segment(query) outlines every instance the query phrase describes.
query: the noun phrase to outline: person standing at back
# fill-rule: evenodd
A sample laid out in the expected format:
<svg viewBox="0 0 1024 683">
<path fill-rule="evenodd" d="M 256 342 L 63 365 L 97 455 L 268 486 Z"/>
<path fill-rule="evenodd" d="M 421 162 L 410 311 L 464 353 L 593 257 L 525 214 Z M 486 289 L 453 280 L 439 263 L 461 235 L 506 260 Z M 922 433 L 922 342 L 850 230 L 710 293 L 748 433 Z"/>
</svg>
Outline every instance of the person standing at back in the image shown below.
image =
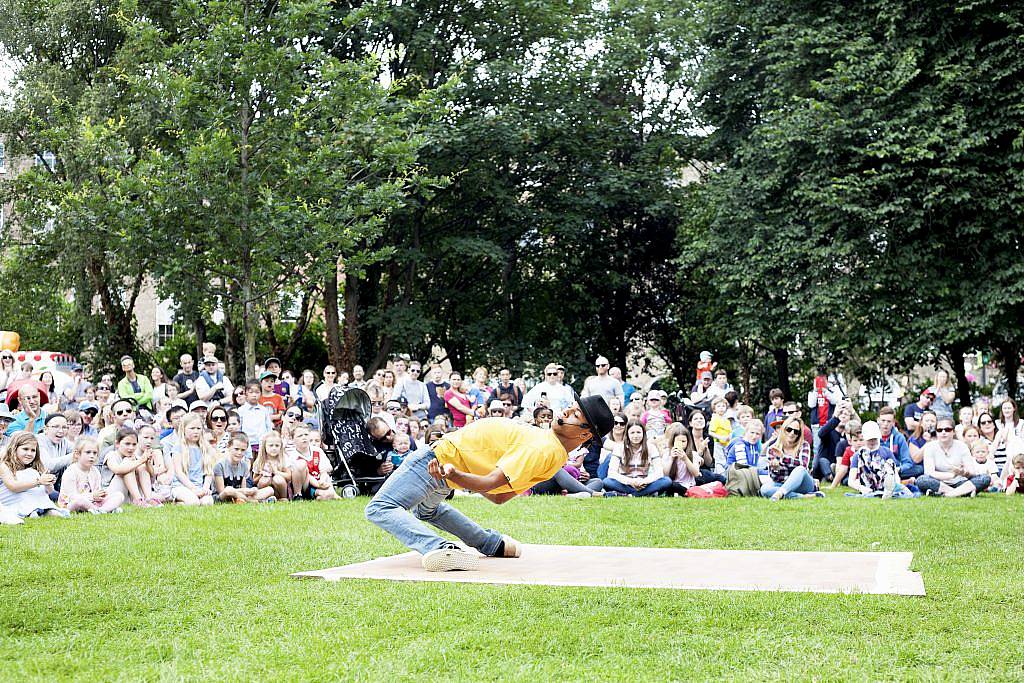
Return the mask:
<svg viewBox="0 0 1024 683">
<path fill-rule="evenodd" d="M 599 355 L 595 360 L 596 375 L 587 378 L 580 397 L 595 396 L 601 396 L 609 405 L 615 397 L 624 403 L 625 398 L 621 381 L 609 374 L 610 364 L 607 358 Z"/>
</svg>

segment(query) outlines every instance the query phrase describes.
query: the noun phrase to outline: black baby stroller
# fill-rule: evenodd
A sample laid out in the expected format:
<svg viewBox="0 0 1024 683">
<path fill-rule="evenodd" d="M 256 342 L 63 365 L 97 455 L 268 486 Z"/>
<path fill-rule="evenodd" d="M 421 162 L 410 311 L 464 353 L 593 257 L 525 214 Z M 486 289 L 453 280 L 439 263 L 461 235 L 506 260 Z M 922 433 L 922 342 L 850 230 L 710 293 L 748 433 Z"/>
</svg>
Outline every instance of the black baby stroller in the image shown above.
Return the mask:
<svg viewBox="0 0 1024 683">
<path fill-rule="evenodd" d="M 326 399 L 319 404 L 324 449 L 334 468 L 333 473 L 335 485 L 341 487 L 341 496 L 348 498 L 356 497 L 362 489 L 373 490 L 386 479 L 382 476 L 356 476 L 353 472 L 353 462 L 381 461 L 384 456 L 377 453 L 365 424 L 371 413 L 369 396 L 361 389 L 341 387 L 333 387 Z"/>
</svg>

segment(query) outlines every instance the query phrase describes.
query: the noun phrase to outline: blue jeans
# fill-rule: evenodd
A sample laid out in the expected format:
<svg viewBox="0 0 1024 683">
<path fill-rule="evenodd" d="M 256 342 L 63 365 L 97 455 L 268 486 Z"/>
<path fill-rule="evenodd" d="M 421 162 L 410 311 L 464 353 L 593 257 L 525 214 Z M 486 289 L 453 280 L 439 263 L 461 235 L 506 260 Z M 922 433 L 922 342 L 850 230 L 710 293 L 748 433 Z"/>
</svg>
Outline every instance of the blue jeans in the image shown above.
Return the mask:
<svg viewBox="0 0 1024 683">
<path fill-rule="evenodd" d="M 630 494 L 636 496 L 652 496 L 670 489 L 672 483 L 669 478 L 663 476 L 648 485 L 642 489 L 637 489 L 633 487 L 622 483 L 610 477 L 604 479 L 603 482 L 605 489 L 625 494 Z"/>
<path fill-rule="evenodd" d="M 428 473 L 429 462 L 436 459 L 432 450 L 425 446 L 406 458 L 385 482 L 367 506 L 364 514 L 369 521 L 396 537 L 404 545 L 422 554 L 438 549 L 449 543 L 422 522 L 427 522 L 457 537 L 469 546 L 488 556 L 495 556 L 503 538 L 499 532 L 483 528 L 444 501 L 452 490 Z"/>
<path fill-rule="evenodd" d="M 910 463 L 901 465 L 899 474 L 902 479 L 916 478 L 924 475 L 924 467 L 922 463 Z"/>
<path fill-rule="evenodd" d="M 771 498 L 777 491 L 782 491 L 784 498 L 794 498 L 801 497 L 801 494 L 813 493 L 816 489 L 814 480 L 811 476 L 807 468 L 800 466 L 793 469 L 791 473 L 782 484 L 773 482 L 765 484 L 761 487 L 761 496 Z"/>
<path fill-rule="evenodd" d="M 923 492 L 930 490 L 934 494 L 938 494 L 941 482 L 930 476 L 921 476 L 916 479 L 916 486 Z M 991 477 L 988 475 L 977 475 L 969 478 L 969 481 L 974 484 L 975 488 L 978 492 L 985 492 L 991 483 Z M 955 488 L 960 485 L 954 485 L 953 488 Z"/>
</svg>

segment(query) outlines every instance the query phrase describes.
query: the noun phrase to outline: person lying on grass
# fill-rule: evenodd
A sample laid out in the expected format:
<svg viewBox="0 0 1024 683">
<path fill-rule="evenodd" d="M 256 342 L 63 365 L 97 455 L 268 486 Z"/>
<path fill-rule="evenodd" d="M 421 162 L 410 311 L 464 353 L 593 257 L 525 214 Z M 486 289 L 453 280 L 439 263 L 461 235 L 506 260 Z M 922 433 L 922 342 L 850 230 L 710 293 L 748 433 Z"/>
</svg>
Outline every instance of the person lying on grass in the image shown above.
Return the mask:
<svg viewBox="0 0 1024 683">
<path fill-rule="evenodd" d="M 568 407 L 549 431 L 497 417 L 475 421 L 408 456 L 382 486 L 365 510 L 367 519 L 422 555 L 423 567 L 429 571 L 471 570 L 479 568 L 479 556 L 444 539 L 427 526 L 426 522 L 455 536 L 484 555 L 495 557 L 520 557 L 521 551 L 517 541 L 496 531 L 483 528 L 444 501 L 452 495 L 454 487 L 480 493 L 494 503 L 502 504 L 553 476 L 565 463 L 570 451 L 611 431 L 613 419 L 609 408 L 600 396 L 584 398 Z M 369 427 L 374 440 L 383 438 L 388 427 L 372 420 Z"/>
</svg>

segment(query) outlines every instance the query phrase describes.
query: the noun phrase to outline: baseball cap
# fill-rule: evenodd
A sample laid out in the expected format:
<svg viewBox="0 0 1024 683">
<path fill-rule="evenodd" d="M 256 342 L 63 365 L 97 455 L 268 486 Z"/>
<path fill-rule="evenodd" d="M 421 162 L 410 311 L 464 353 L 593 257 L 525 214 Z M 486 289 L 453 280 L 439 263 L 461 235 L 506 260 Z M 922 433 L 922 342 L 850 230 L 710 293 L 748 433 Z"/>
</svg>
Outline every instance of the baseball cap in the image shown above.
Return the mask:
<svg viewBox="0 0 1024 683">
<path fill-rule="evenodd" d="M 216 364 L 220 361 L 214 356 L 205 356 L 202 360 L 203 364 Z"/>
<path fill-rule="evenodd" d="M 927 387 L 921 394 L 922 398 L 927 395 L 934 399 L 937 395 L 937 391 L 936 391 L 935 387 Z"/>
<path fill-rule="evenodd" d="M 713 376 L 711 372 L 707 371 L 703 371 L 700 376 L 702 380 L 706 378 L 709 379 L 713 379 Z"/>
<path fill-rule="evenodd" d="M 95 413 L 99 413 L 99 407 L 96 403 L 88 401 L 83 401 L 79 406 L 79 411 L 85 413 L 83 412 L 91 411 Z"/>
<path fill-rule="evenodd" d="M 496 399 L 489 402 L 488 410 L 499 410 L 504 411 L 504 405 L 502 401 Z"/>
<path fill-rule="evenodd" d="M 267 378 L 272 378 L 277 379 L 278 375 L 272 371 L 266 370 L 259 375 L 259 380 L 261 381 Z"/>
<path fill-rule="evenodd" d="M 598 356 L 594 362 L 596 366 L 603 365 L 608 365 L 609 361 L 606 357 L 602 356 Z"/>
<path fill-rule="evenodd" d="M 191 404 L 189 409 L 191 413 L 199 409 L 205 409 L 209 410 L 210 405 L 203 401 L 196 401 Z"/>
<path fill-rule="evenodd" d="M 0 402 L 0 420 L 5 420 L 12 421 L 15 419 L 15 415 L 13 414 L 5 403 Z"/>
<path fill-rule="evenodd" d="M 83 366 L 79 363 L 71 363 L 70 370 L 73 372 L 83 371 Z"/>
<path fill-rule="evenodd" d="M 881 440 L 881 432 L 878 423 L 874 421 L 867 421 L 862 426 L 861 433 L 862 437 L 865 441 L 869 441 L 873 439 Z"/>
<path fill-rule="evenodd" d="M 280 367 L 282 364 L 279 358 L 275 357 L 269 357 L 264 361 L 263 366 L 266 367 L 272 363 L 277 363 Z"/>
</svg>

